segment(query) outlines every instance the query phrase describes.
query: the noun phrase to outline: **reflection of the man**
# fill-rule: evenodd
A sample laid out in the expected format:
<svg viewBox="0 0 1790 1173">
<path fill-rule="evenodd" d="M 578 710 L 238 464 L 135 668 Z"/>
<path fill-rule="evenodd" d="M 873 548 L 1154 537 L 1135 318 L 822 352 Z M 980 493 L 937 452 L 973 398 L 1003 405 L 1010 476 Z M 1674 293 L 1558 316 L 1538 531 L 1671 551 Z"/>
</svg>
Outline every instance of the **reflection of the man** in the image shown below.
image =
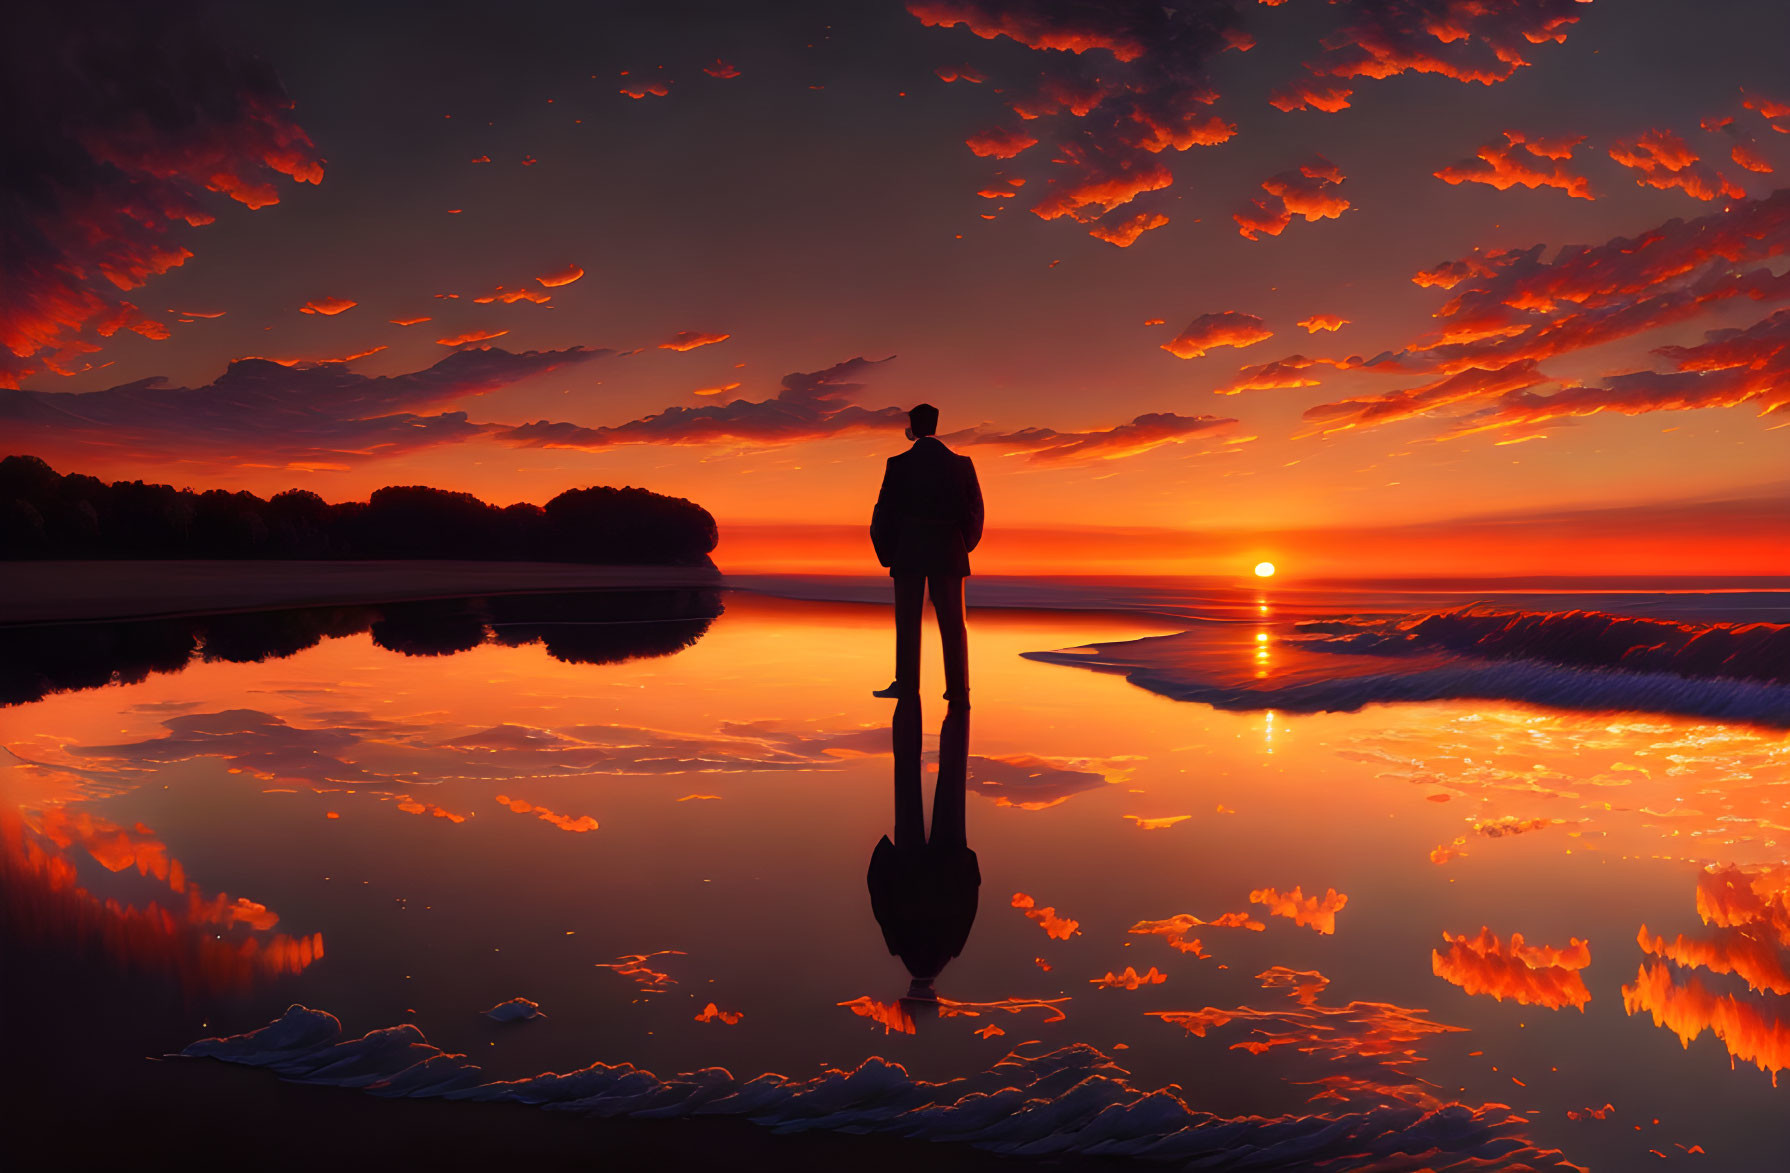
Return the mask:
<svg viewBox="0 0 1790 1173">
<path fill-rule="evenodd" d="M 872 907 L 890 953 L 900 958 L 913 979 L 902 1006 L 911 1014 L 935 1009 L 938 999 L 932 984 L 947 964 L 962 951 L 976 916 L 980 875 L 976 853 L 967 847 L 965 809 L 969 713 L 968 705 L 950 704 L 941 729 L 930 834 L 926 830 L 921 790 L 921 705 L 917 697 L 903 697 L 896 706 L 893 723 L 895 833 L 893 841 L 885 834 L 874 848 L 867 877 Z"/>
</svg>

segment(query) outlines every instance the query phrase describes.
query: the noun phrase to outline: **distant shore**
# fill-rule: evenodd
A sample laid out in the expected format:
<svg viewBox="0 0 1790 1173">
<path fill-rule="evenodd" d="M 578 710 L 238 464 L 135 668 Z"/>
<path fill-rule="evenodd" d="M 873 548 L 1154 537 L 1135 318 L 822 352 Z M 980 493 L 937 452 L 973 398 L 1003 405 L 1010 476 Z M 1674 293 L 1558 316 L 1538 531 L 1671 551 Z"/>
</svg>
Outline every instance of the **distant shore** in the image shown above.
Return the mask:
<svg viewBox="0 0 1790 1173">
<path fill-rule="evenodd" d="M 81 560 L 0 562 L 0 625 L 152 618 L 223 612 L 557 591 L 707 587 L 719 585 L 722 576 L 711 567 L 490 561 L 362 560 Z"/>
</svg>

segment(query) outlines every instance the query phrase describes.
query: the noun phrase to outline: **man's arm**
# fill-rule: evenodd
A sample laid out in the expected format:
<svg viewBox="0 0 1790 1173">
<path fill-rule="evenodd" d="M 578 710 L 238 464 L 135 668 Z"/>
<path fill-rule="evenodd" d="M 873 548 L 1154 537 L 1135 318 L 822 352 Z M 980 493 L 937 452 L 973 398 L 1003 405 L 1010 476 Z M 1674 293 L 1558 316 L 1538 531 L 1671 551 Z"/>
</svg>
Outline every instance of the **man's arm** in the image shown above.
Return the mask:
<svg viewBox="0 0 1790 1173">
<path fill-rule="evenodd" d="M 967 457 L 963 457 L 963 491 L 964 497 L 962 531 L 966 552 L 973 551 L 981 540 L 985 516 L 983 499 L 973 462 Z"/>
<path fill-rule="evenodd" d="M 880 564 L 889 568 L 894 553 L 896 516 L 894 506 L 892 482 L 894 469 L 892 462 L 885 465 L 885 473 L 873 512 L 870 528 L 870 536 Z"/>
</svg>

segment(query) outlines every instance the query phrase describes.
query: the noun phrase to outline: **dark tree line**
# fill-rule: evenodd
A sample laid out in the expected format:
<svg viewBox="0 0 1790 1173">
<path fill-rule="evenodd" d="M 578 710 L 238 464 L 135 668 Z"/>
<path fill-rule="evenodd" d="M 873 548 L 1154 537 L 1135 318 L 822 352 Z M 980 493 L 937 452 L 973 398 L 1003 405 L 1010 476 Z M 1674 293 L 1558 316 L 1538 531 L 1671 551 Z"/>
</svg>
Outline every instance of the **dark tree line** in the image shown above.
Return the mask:
<svg viewBox="0 0 1790 1173">
<path fill-rule="evenodd" d="M 137 481 L 107 483 L 86 475 L 58 473 L 38 457 L 10 456 L 0 461 L 0 559 L 243 559 L 409 558 L 703 565 L 718 541 L 711 514 L 692 502 L 635 488 L 592 487 L 566 490 L 542 506 L 524 503 L 498 508 L 469 494 L 419 486 L 381 487 L 365 502 L 330 504 L 308 490 L 290 489 L 265 500 L 247 491 L 195 491 Z"/>
</svg>

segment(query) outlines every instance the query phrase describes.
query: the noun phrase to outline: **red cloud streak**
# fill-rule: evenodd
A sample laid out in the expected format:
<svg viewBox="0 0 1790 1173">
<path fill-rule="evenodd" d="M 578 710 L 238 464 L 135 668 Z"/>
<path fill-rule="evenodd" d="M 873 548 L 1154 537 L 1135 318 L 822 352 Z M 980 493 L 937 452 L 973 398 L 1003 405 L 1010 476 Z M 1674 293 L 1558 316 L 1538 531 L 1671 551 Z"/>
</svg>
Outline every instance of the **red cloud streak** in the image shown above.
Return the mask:
<svg viewBox="0 0 1790 1173">
<path fill-rule="evenodd" d="M 1162 344 L 1161 348 L 1183 359 L 1192 359 L 1204 356 L 1209 350 L 1223 346 L 1243 348 L 1273 337 L 1273 332 L 1266 329 L 1263 319 L 1254 315 L 1233 311 L 1205 314 L 1195 319 L 1170 342 Z"/>
<path fill-rule="evenodd" d="M 208 224 L 215 218 L 204 192 L 221 194 L 254 210 L 279 202 L 278 175 L 318 184 L 323 166 L 291 114 L 292 104 L 271 69 L 215 44 L 193 11 L 119 2 L 80 6 L 34 5 L 10 13 L 0 64 L 12 95 L 31 95 L 29 110 L 10 119 L 7 166 L 0 175 L 0 256 L 7 258 L 0 288 L 0 387 L 16 388 L 32 372 L 73 374 L 80 359 L 122 328 L 159 340 L 170 330 L 121 296 L 191 257 L 175 228 Z"/>
<path fill-rule="evenodd" d="M 1520 1004 L 1545 1006 L 1554 1010 L 1569 1005 L 1582 1010 L 1591 997 L 1579 972 L 1591 962 L 1587 942 L 1575 938 L 1564 948 L 1526 945 L 1521 933 L 1513 933 L 1507 944 L 1485 927 L 1476 937 L 1443 933 L 1448 948 L 1432 951 L 1432 972 L 1471 994 L 1488 994 L 1501 1001 L 1507 997 Z"/>
<path fill-rule="evenodd" d="M 1576 198 L 1593 199 L 1588 178 L 1572 171 L 1565 163 L 1584 136 L 1555 139 L 1530 138 L 1518 131 L 1505 131 L 1505 143 L 1491 143 L 1480 148 L 1475 159 L 1460 162 L 1436 171 L 1435 176 L 1452 185 L 1480 183 L 1502 190 L 1518 185 L 1533 189 L 1546 186 L 1559 189 Z"/>
<path fill-rule="evenodd" d="M 1337 218 L 1352 205 L 1335 191 L 1346 178 L 1336 165 L 1319 156 L 1295 169 L 1281 173 L 1261 183 L 1267 197 L 1256 197 L 1243 209 L 1233 214 L 1241 235 L 1255 241 L 1262 234 L 1278 236 L 1295 216 L 1303 216 L 1308 223 L 1325 218 Z"/>
</svg>

